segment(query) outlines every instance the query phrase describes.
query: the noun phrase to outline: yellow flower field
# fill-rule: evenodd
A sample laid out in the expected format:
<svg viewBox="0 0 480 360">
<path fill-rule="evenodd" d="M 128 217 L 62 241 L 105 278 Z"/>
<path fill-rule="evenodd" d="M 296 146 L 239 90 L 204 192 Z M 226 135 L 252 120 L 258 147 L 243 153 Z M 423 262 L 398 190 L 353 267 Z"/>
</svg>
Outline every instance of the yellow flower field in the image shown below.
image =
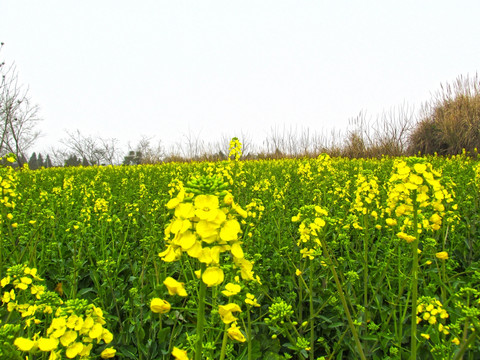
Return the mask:
<svg viewBox="0 0 480 360">
<path fill-rule="evenodd" d="M 322 154 L 318 158 L 241 161 L 241 144 L 232 141 L 230 160 L 218 162 L 167 163 L 159 165 L 59 168 L 37 170 L 0 168 L 0 229 L 0 357 L 15 359 L 78 359 L 101 358 L 136 359 L 458 359 L 480 357 L 480 320 L 480 166 L 477 159 L 465 156 L 364 159 L 331 158 Z"/>
</svg>

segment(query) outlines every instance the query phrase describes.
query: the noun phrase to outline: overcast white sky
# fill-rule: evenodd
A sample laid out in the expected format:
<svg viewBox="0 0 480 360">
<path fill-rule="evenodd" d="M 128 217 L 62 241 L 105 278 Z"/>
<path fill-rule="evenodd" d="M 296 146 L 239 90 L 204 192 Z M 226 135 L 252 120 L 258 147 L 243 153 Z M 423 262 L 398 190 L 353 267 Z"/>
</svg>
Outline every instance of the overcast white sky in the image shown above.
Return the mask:
<svg viewBox="0 0 480 360">
<path fill-rule="evenodd" d="M 460 75 L 474 75 L 480 67 L 480 1 L 408 0 L 349 1 L 257 0 L 147 0 L 137 1 L 115 0 L 0 0 L 0 41 L 5 43 L 0 56 L 8 64 L 15 63 L 22 83 L 29 86 L 31 99 L 40 106 L 40 129 L 44 135 L 33 151 L 59 145 L 59 140 L 66 137 L 65 130 L 79 130 L 84 134 L 118 139 L 122 144 L 135 143 L 143 134 L 153 136 L 167 145 L 183 141 L 187 135 L 197 136 L 207 142 L 244 133 L 260 144 L 275 128 L 307 128 L 318 133 L 334 127 L 340 130 L 346 129 L 349 120 L 363 110 L 374 118 L 380 111 L 405 103 L 418 107 L 439 89 L 441 83 L 452 82 Z"/>
</svg>

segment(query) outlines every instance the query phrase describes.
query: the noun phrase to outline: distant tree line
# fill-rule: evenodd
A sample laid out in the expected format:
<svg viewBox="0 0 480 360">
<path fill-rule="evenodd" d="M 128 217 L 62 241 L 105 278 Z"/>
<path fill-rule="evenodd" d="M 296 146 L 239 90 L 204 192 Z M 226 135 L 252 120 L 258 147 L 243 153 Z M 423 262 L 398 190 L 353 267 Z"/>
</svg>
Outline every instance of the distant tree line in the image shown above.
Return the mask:
<svg viewBox="0 0 480 360">
<path fill-rule="evenodd" d="M 53 165 L 49 155 L 47 154 L 45 158 L 45 160 L 40 152 L 38 155 L 34 152 L 33 152 L 28 162 L 29 169 L 34 170 L 44 167 L 46 168 L 53 167 Z"/>
</svg>

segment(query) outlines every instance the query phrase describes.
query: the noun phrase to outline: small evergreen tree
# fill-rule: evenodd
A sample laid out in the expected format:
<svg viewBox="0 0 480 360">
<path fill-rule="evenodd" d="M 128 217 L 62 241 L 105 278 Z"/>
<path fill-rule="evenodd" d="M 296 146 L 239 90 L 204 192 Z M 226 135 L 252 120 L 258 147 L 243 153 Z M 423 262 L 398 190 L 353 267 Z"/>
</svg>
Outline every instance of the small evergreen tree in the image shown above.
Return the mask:
<svg viewBox="0 0 480 360">
<path fill-rule="evenodd" d="M 131 150 L 124 158 L 123 165 L 137 165 L 141 163 L 142 159 L 142 153 L 139 151 L 135 151 Z"/>
<path fill-rule="evenodd" d="M 45 165 L 42 154 L 40 153 L 39 152 L 37 159 L 37 167 L 40 168 L 45 166 Z"/>
<path fill-rule="evenodd" d="M 33 152 L 28 162 L 29 169 L 34 170 L 38 169 L 38 164 L 36 152 Z"/>
<path fill-rule="evenodd" d="M 76 155 L 72 154 L 65 160 L 65 167 L 77 166 L 81 165 L 81 160 L 78 159 Z"/>
<path fill-rule="evenodd" d="M 50 156 L 47 154 L 45 162 L 45 167 L 49 168 L 52 167 L 53 167 L 53 166 Z"/>
</svg>

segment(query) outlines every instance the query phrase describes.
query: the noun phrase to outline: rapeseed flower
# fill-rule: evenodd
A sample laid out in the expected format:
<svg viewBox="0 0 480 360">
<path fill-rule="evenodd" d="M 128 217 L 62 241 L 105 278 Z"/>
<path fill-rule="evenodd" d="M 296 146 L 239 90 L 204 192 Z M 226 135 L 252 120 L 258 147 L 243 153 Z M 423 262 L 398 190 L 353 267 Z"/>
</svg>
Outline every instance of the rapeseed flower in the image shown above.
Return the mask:
<svg viewBox="0 0 480 360">
<path fill-rule="evenodd" d="M 171 354 L 175 359 L 180 360 L 189 360 L 187 352 L 176 347 L 174 347 Z"/>
<path fill-rule="evenodd" d="M 61 344 L 65 347 L 67 347 L 77 339 L 78 335 L 78 333 L 77 332 L 73 330 L 69 330 L 64 333 L 60 339 Z"/>
<path fill-rule="evenodd" d="M 222 294 L 228 297 L 238 294 L 241 290 L 241 286 L 238 284 L 229 283 L 225 285 L 225 290 L 222 291 Z"/>
<path fill-rule="evenodd" d="M 235 203 L 230 192 L 223 190 L 226 185 L 219 177 L 206 176 L 196 178 L 187 183 L 188 187 L 182 188 L 183 194 L 177 197 L 175 201 L 168 201 L 167 207 L 174 210 L 174 216 L 165 229 L 165 236 L 166 248 L 158 254 L 164 261 L 169 262 L 177 261 L 185 251 L 190 257 L 198 259 L 199 262 L 207 265 L 201 276 L 202 281 L 209 286 L 216 286 L 222 284 L 225 275 L 220 267 L 220 254 L 229 250 L 235 263 L 240 269 L 243 279 L 255 280 L 252 269 L 252 265 L 249 261 L 244 259 L 244 254 L 239 237 L 242 232 L 237 216 L 247 217 L 248 213 Z"/>
<path fill-rule="evenodd" d="M 436 254 L 436 258 L 437 258 L 441 260 L 447 260 L 448 258 L 448 252 L 444 251 L 442 251 L 437 253 Z"/>
<path fill-rule="evenodd" d="M 443 320 L 449 317 L 448 313 L 443 307 L 440 301 L 436 299 L 425 297 L 420 299 L 416 309 L 417 317 L 417 324 L 423 321 L 427 321 L 431 326 L 437 323 L 439 318 Z M 439 324 L 439 331 L 445 334 L 449 334 L 448 327 L 443 325 L 444 324 Z"/>
<path fill-rule="evenodd" d="M 83 351 L 84 345 L 84 344 L 80 342 L 76 342 L 67 347 L 65 355 L 69 358 L 73 358 L 77 356 Z"/>
<path fill-rule="evenodd" d="M 241 312 L 242 310 L 237 304 L 231 303 L 224 305 L 219 305 L 219 313 L 222 320 L 225 324 L 229 324 L 233 322 L 234 321 L 238 320 L 237 318 L 233 316 L 232 312 Z"/>
<path fill-rule="evenodd" d="M 110 347 L 102 351 L 101 356 L 103 359 L 112 358 L 115 356 L 116 352 L 116 350 L 114 348 Z"/>
<path fill-rule="evenodd" d="M 226 241 L 230 241 L 237 240 L 238 236 L 238 235 L 241 231 L 240 225 L 237 220 L 227 220 L 222 227 L 220 231 L 220 236 L 221 240 Z"/>
<path fill-rule="evenodd" d="M 203 272 L 202 277 L 202 281 L 209 287 L 216 286 L 222 283 L 224 279 L 224 273 L 222 269 L 221 268 L 212 266 L 213 267 L 207 267 L 205 271 Z"/>
<path fill-rule="evenodd" d="M 178 247 L 172 246 L 174 245 L 168 245 L 166 250 L 158 254 L 162 259 L 163 261 L 168 262 L 172 262 L 176 261 L 180 258 L 182 253 L 182 249 Z"/>
<path fill-rule="evenodd" d="M 46 352 L 54 350 L 58 347 L 59 341 L 58 339 L 54 338 L 47 338 L 41 337 L 38 341 L 38 348 L 42 351 Z"/>
<path fill-rule="evenodd" d="M 240 158 L 242 154 L 242 144 L 237 137 L 235 137 L 231 139 L 229 146 L 229 153 L 228 160 L 231 161 L 233 157 L 233 160 L 238 161 Z"/>
<path fill-rule="evenodd" d="M 258 307 L 260 307 L 260 305 L 257 301 L 257 300 L 253 294 L 248 293 L 246 294 L 245 303 L 251 306 Z"/>
<path fill-rule="evenodd" d="M 184 283 L 178 281 L 170 277 L 167 277 L 163 282 L 164 284 L 167 288 L 170 295 L 178 295 L 184 297 L 188 296 L 188 295 L 184 287 Z"/>
<path fill-rule="evenodd" d="M 187 251 L 189 249 L 194 245 L 195 245 L 197 239 L 196 235 L 192 231 L 188 230 L 175 237 L 173 241 L 174 244 L 180 246 L 183 251 Z"/>
<path fill-rule="evenodd" d="M 415 236 L 409 235 L 403 232 L 399 232 L 396 234 L 398 238 L 405 240 L 407 243 L 411 243 L 412 242 L 416 239 Z"/>
<path fill-rule="evenodd" d="M 14 342 L 14 345 L 20 350 L 24 352 L 28 352 L 32 350 L 37 344 L 36 342 L 30 339 L 22 337 L 17 337 Z"/>
<path fill-rule="evenodd" d="M 217 196 L 213 195 L 198 195 L 195 199 L 194 203 L 195 205 L 195 215 L 201 220 L 211 221 L 215 219 L 219 211 L 220 211 L 219 206 L 219 200 Z"/>
<path fill-rule="evenodd" d="M 433 169 L 431 164 L 420 162 L 413 157 L 410 161 L 418 161 L 410 168 L 405 160 L 396 160 L 394 166 L 394 171 L 389 181 L 390 187 L 387 203 L 386 213 L 391 216 L 394 212 L 396 219 L 403 218 L 403 225 L 400 226 L 401 233 L 396 235 L 408 242 L 414 242 L 413 235 L 406 235 L 407 231 L 422 233 L 423 229 L 430 231 L 435 231 L 440 229 L 445 210 L 444 202 L 449 202 L 453 201 L 450 195 L 437 178 L 442 175 Z M 414 210 L 416 212 L 418 229 L 413 229 Z M 393 218 L 389 217 L 386 221 L 388 226 L 394 226 Z"/>
<path fill-rule="evenodd" d="M 241 342 L 245 342 L 246 340 L 245 336 L 243 334 L 238 326 L 236 321 L 231 324 L 232 325 L 228 328 L 227 333 L 228 337 L 233 340 L 235 340 Z"/>
<path fill-rule="evenodd" d="M 159 298 L 156 298 L 152 299 L 150 304 L 150 308 L 152 312 L 162 314 L 167 313 L 170 311 L 171 307 L 170 303 L 165 300 Z"/>
</svg>

